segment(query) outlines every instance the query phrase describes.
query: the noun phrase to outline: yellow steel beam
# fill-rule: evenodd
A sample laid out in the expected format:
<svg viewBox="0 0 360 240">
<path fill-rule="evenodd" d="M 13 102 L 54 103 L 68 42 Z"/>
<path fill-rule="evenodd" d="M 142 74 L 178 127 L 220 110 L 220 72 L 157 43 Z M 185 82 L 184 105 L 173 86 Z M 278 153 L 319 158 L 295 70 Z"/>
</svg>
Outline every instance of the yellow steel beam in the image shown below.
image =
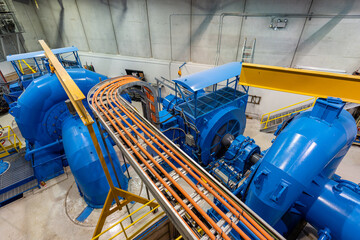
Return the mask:
<svg viewBox="0 0 360 240">
<path fill-rule="evenodd" d="M 158 206 L 158 203 L 151 201 L 148 199 L 132 193 L 121 189 L 116 187 L 115 186 L 115 190 L 114 188 L 116 195 L 128 200 L 129 202 L 134 201 L 139 203 L 148 205 L 153 208 Z"/>
<path fill-rule="evenodd" d="M 268 89 L 273 90 L 324 98 L 331 97 L 337 97 L 349 102 L 360 103 L 360 96 L 359 92 L 360 88 L 360 78 L 356 76 L 342 74 L 303 70 L 279 67 L 247 63 L 242 63 L 242 67 L 241 71 L 239 84 L 242 85 Z"/>
<path fill-rule="evenodd" d="M 52 71 L 56 74 L 60 82 L 67 94 L 70 100 L 78 114 L 85 126 L 91 125 L 94 122 L 82 103 L 82 100 L 86 98 L 84 95 L 72 79 L 68 73 L 61 64 L 56 56 L 52 52 L 43 39 L 38 41 L 44 50 L 46 56 L 50 62 Z"/>
</svg>

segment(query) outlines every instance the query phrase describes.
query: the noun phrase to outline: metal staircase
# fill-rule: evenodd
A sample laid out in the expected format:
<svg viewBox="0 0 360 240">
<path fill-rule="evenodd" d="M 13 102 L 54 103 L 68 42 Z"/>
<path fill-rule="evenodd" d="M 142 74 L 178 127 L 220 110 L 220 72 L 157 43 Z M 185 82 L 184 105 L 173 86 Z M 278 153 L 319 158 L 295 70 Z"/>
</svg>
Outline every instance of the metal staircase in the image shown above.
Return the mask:
<svg viewBox="0 0 360 240">
<path fill-rule="evenodd" d="M 315 97 L 309 99 L 287 106 L 262 115 L 260 125 L 261 123 L 260 131 L 263 132 L 269 132 L 267 133 L 275 132 L 278 126 L 283 122 L 289 118 L 293 113 L 297 113 L 306 110 L 310 108 L 314 105 L 316 101 Z"/>
<path fill-rule="evenodd" d="M 250 46 L 247 46 L 247 38 L 245 38 L 242 50 L 242 53 L 241 62 L 252 63 L 253 63 L 254 57 L 254 53 L 256 41 L 256 38 L 255 38 Z"/>
</svg>

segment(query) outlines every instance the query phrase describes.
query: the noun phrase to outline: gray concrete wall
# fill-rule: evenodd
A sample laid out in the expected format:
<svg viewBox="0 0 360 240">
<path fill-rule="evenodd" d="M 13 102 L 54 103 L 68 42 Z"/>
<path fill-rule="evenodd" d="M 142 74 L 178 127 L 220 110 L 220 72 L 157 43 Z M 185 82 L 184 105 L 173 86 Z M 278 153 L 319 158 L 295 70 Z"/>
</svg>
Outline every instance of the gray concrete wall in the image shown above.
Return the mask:
<svg viewBox="0 0 360 240">
<path fill-rule="evenodd" d="M 174 79 L 178 77 L 177 75 L 178 69 L 182 62 L 174 62 L 170 65 L 168 60 L 163 60 L 144 58 L 123 56 L 119 55 L 95 53 L 80 52 L 80 57 L 83 63 L 93 64 L 97 72 L 106 74 L 109 78 L 119 76 L 126 75 L 125 69 L 139 70 L 143 71 L 147 82 L 154 83 L 156 78 L 164 77 L 168 79 Z M 264 113 L 310 98 L 309 96 L 280 92 L 257 88 L 250 88 L 250 94 L 257 95 L 262 97 L 261 104 L 259 105 L 248 104 L 246 113 L 254 117 L 259 118 Z M 212 68 L 213 65 L 194 63 L 187 63 L 182 69 L 182 73 L 184 76 Z M 163 92 L 162 95 L 171 93 L 171 91 Z M 171 74 L 170 78 L 169 70 Z"/>
<path fill-rule="evenodd" d="M 5 75 L 6 75 L 14 71 L 12 66 L 10 62 L 2 61 L 4 62 L 0 62 L 0 69 L 4 76 Z"/>
<path fill-rule="evenodd" d="M 289 16 L 287 28 L 275 31 L 269 27 L 271 17 L 280 14 L 360 14 L 360 2 L 355 0 L 336 1 L 312 0 L 219 0 L 215 1 L 197 0 L 184 0 L 180 1 L 160 0 L 37 0 L 39 8 L 36 8 L 33 1 L 13 0 L 19 20 L 23 25 L 25 30 L 24 36 L 26 49 L 30 51 L 39 49 L 36 39 L 45 39 L 52 48 L 73 45 L 84 51 L 178 61 L 186 61 L 205 64 L 223 64 L 228 62 L 241 60 L 241 49 L 246 37 L 250 44 L 256 37 L 256 45 L 254 59 L 255 63 L 289 67 L 297 65 L 308 65 L 318 67 L 343 69 L 351 73 L 360 63 L 360 50 L 356 45 L 360 38 L 356 31 L 360 26 L 360 18 L 309 18 Z M 268 14 L 262 17 L 223 16 L 222 31 L 219 39 L 219 26 L 222 13 Z M 170 14 L 171 18 L 171 35 L 170 32 Z"/>
<path fill-rule="evenodd" d="M 86 62 L 94 61 L 103 74 L 123 73 L 123 69 L 130 64 L 133 68 L 142 69 L 150 76 L 148 79 L 163 75 L 175 79 L 178 65 L 186 61 L 198 65 L 210 67 L 216 63 L 220 65 L 232 61 L 241 61 L 241 50 L 246 38 L 250 44 L 256 37 L 256 44 L 254 58 L 254 63 L 288 67 L 303 66 L 339 69 L 351 73 L 360 66 L 360 49 L 358 45 L 359 40 L 360 18 L 339 17 L 334 15 L 349 15 L 360 14 L 360 2 L 355 0 L 226 0 L 209 1 L 203 0 L 131 0 L 38 0 L 39 8 L 36 8 L 33 1 L 13 0 L 20 21 L 24 27 L 25 48 L 29 51 L 38 50 L 37 39 L 45 39 L 52 48 L 73 45 L 85 52 L 98 53 L 97 57 L 86 56 Z M 252 88 L 251 93 L 262 97 L 261 105 L 249 106 L 248 110 L 258 115 L 276 108 L 302 100 L 307 97 Z M 279 14 L 289 14 L 287 27 L 276 31 L 269 27 L 271 19 Z M 311 14 L 322 14 L 334 16 L 319 18 L 315 17 L 309 18 L 295 16 L 290 14 Z M 257 16 L 226 16 L 221 17 L 221 13 L 258 14 Z M 184 74 L 198 70 L 188 64 Z M 222 23 L 222 31 L 219 35 L 219 24 Z M 120 57 L 122 61 L 110 62 Z M 99 55 L 104 57 L 101 61 Z"/>
<path fill-rule="evenodd" d="M 46 36 L 39 18 L 38 17 L 35 9 L 33 5 L 25 1 L 16 1 L 12 1 L 14 6 L 16 13 L 15 13 L 18 20 L 22 26 L 25 31 L 22 35 L 23 39 L 23 44 L 24 48 L 28 51 L 36 51 L 41 49 L 40 45 L 38 44 L 38 40 L 41 39 L 47 40 Z"/>
</svg>

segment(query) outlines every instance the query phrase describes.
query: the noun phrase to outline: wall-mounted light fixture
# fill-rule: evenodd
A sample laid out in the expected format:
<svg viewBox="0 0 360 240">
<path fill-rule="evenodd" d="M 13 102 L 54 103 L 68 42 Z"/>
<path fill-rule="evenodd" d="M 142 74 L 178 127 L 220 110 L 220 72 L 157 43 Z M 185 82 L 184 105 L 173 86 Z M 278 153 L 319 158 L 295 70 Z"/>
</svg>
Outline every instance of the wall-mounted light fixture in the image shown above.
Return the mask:
<svg viewBox="0 0 360 240">
<path fill-rule="evenodd" d="M 288 22 L 288 19 L 283 18 L 273 17 L 271 20 L 269 27 L 276 31 L 276 30 L 281 29 L 286 27 Z"/>
</svg>

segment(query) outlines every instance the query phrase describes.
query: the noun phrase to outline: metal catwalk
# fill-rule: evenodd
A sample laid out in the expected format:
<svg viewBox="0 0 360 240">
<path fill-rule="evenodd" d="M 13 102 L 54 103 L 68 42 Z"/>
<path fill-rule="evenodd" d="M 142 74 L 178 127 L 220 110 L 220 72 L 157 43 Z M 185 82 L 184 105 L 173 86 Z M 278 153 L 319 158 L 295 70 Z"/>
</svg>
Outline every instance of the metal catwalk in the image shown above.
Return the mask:
<svg viewBox="0 0 360 240">
<path fill-rule="evenodd" d="M 234 230 L 244 239 L 284 239 L 280 235 L 210 175 L 173 143 L 164 136 L 159 130 L 143 117 L 126 101 L 120 96 L 119 91 L 125 88 L 128 83 L 134 84 L 138 79 L 131 77 L 121 77 L 107 80 L 98 84 L 90 90 L 87 99 L 96 118 L 100 121 L 122 152 L 131 165 L 139 175 L 175 226 L 185 239 L 230 239 L 229 232 Z M 204 211 L 204 206 L 213 209 L 223 218 L 216 222 Z M 215 205 L 214 201 L 219 201 L 228 211 L 224 212 Z"/>
</svg>

